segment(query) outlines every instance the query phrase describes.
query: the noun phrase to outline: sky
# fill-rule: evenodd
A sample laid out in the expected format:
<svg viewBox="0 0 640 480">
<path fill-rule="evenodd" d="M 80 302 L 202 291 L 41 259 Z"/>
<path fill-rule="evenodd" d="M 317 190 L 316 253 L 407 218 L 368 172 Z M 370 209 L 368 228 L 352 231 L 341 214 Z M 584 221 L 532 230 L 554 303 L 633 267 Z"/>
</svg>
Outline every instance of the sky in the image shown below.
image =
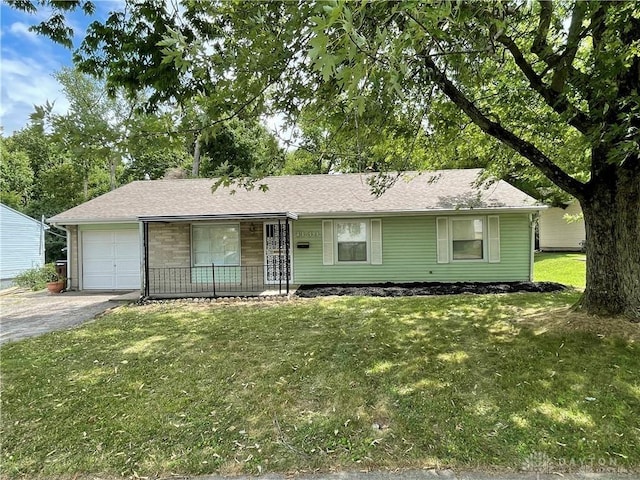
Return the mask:
<svg viewBox="0 0 640 480">
<path fill-rule="evenodd" d="M 1 2 L 0 7 L 0 124 L 3 129 L 2 136 L 8 136 L 26 126 L 29 121 L 29 116 L 34 110 L 34 105 L 42 105 L 47 101 L 54 104 L 54 112 L 63 114 L 68 107 L 60 86 L 52 75 L 63 67 L 72 65 L 72 51 L 55 43 L 50 40 L 29 31 L 29 27 L 47 17 L 50 12 L 41 10 L 35 16 L 18 11 Z M 79 47 L 88 25 L 94 18 L 87 17 L 81 12 L 75 12 L 68 18 L 74 31 L 74 48 Z M 117 8 L 123 3 L 119 0 L 97 0 L 95 16 L 99 18 L 105 18 L 110 10 Z"/>
<path fill-rule="evenodd" d="M 43 105 L 47 102 L 54 104 L 53 113 L 65 114 L 69 106 L 61 88 L 53 74 L 66 66 L 72 66 L 72 50 L 59 45 L 44 37 L 29 31 L 30 26 L 48 18 L 50 11 L 40 10 L 33 15 L 13 9 L 0 0 L 0 117 L 1 135 L 6 137 L 28 125 L 30 116 L 36 105 Z M 124 0 L 94 0 L 96 11 L 92 17 L 87 17 L 80 11 L 68 14 L 68 21 L 74 31 L 74 49 L 79 47 L 84 37 L 88 25 L 95 19 L 105 20 L 110 11 L 123 8 Z M 283 147 L 293 140 L 294 130 L 284 128 L 284 116 L 276 115 L 265 120 L 266 127 L 275 133 Z"/>
</svg>

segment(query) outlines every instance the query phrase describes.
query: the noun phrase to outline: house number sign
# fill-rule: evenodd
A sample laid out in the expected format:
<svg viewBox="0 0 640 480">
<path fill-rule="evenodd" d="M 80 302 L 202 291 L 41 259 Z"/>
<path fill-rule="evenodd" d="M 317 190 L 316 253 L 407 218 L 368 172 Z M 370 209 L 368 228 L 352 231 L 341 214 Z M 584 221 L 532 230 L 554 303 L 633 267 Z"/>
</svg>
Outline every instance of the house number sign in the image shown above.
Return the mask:
<svg viewBox="0 0 640 480">
<path fill-rule="evenodd" d="M 297 239 L 298 238 L 317 238 L 321 237 L 321 232 L 319 231 L 297 231 L 295 235 Z"/>
</svg>

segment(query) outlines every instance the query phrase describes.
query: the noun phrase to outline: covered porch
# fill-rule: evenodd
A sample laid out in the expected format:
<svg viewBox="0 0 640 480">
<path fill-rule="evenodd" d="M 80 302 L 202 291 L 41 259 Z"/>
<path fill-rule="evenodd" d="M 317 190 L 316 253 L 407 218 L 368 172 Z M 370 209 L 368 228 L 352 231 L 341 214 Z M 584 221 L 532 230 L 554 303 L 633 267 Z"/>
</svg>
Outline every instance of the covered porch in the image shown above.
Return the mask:
<svg viewBox="0 0 640 480">
<path fill-rule="evenodd" d="M 143 258 L 143 273 L 142 292 L 144 297 L 156 298 L 244 296 L 271 295 L 288 295 L 292 290 L 291 225 L 297 216 L 289 212 L 282 213 L 164 217 L 140 217 Z"/>
</svg>

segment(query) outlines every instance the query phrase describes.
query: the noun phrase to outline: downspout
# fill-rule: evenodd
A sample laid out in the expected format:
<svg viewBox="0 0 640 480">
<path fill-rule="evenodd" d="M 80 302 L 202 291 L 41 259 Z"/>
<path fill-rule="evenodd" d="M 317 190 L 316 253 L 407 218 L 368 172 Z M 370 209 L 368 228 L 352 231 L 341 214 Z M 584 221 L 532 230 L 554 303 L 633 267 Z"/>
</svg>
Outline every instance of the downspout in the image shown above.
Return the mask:
<svg viewBox="0 0 640 480">
<path fill-rule="evenodd" d="M 529 281 L 533 283 L 534 277 L 534 265 L 535 243 L 535 227 L 537 219 L 536 214 L 531 213 L 529 216 L 531 230 L 530 235 L 530 268 Z"/>
<path fill-rule="evenodd" d="M 40 228 L 39 249 L 39 253 L 42 261 L 42 265 L 44 265 L 46 261 L 46 257 L 45 252 L 46 254 L 45 237 L 45 217 L 43 214 L 41 217 Z"/>
<path fill-rule="evenodd" d="M 72 285 L 71 271 L 70 255 L 71 251 L 71 232 L 67 228 L 62 226 L 55 223 L 50 224 L 54 227 L 64 231 L 66 234 L 66 268 L 67 272 L 66 285 L 66 290 L 71 290 Z"/>
<path fill-rule="evenodd" d="M 70 275 L 71 273 L 70 255 L 71 249 L 71 233 L 68 229 L 64 228 L 66 235 L 66 241 L 67 245 L 66 254 L 66 270 L 67 276 L 65 285 L 67 290 L 72 290 L 72 280 Z"/>
</svg>

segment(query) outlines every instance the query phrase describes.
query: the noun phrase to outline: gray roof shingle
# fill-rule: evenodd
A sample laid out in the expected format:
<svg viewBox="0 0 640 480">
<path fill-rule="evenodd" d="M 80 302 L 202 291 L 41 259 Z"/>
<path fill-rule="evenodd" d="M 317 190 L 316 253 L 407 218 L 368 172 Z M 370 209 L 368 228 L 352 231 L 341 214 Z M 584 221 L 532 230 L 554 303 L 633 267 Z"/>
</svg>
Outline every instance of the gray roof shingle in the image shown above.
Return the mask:
<svg viewBox="0 0 640 480">
<path fill-rule="evenodd" d="M 229 188 L 221 187 L 212 193 L 213 179 L 188 179 L 136 181 L 52 217 L 49 222 L 62 224 L 135 221 L 140 217 L 164 217 L 232 215 L 270 214 L 291 212 L 300 216 L 434 212 L 473 209 L 516 209 L 537 210 L 536 200 L 504 181 L 477 183 L 482 170 L 478 169 L 405 172 L 399 180 L 380 197 L 373 196 L 367 180 L 370 174 L 312 175 L 268 177 L 259 182 L 268 185 L 266 193 L 257 188 L 249 191 L 239 188 L 232 195 Z"/>
</svg>

